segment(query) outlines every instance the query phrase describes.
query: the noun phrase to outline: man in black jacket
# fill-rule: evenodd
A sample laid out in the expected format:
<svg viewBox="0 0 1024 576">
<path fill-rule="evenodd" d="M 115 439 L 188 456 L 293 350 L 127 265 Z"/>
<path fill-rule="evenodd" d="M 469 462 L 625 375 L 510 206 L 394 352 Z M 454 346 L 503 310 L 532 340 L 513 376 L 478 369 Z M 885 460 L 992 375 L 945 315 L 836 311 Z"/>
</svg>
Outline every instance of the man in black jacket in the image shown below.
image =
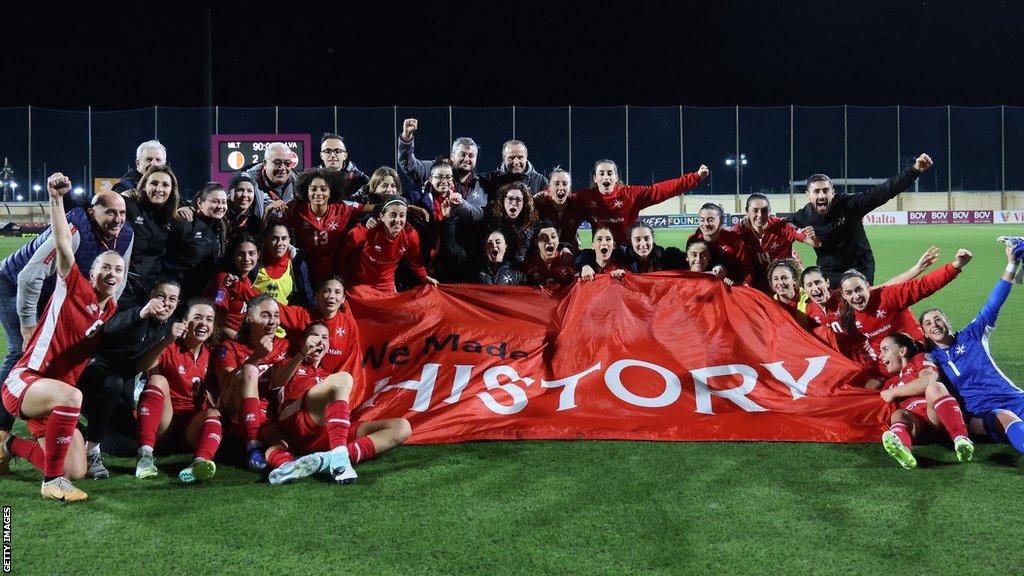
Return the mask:
<svg viewBox="0 0 1024 576">
<path fill-rule="evenodd" d="M 921 154 L 912 166 L 866 193 L 852 194 L 836 194 L 829 177 L 823 174 L 812 175 L 807 180 L 806 194 L 809 202 L 803 209 L 793 215 L 789 220 L 799 228 L 812 226 L 822 245 L 815 249 L 817 256 L 817 263 L 832 286 L 839 286 L 840 277 L 846 270 L 855 269 L 863 273 L 870 283 L 874 283 L 875 261 L 862 222 L 864 216 L 909 188 L 918 177 L 932 166 L 933 160 L 926 154 Z"/>
<path fill-rule="evenodd" d="M 533 165 L 528 161 L 528 151 L 526 145 L 521 141 L 513 139 L 505 142 L 502 148 L 502 164 L 497 170 L 480 175 L 480 181 L 490 200 L 494 198 L 502 186 L 514 182 L 525 182 L 534 196 L 548 187 L 548 179 L 534 169 Z"/>
</svg>

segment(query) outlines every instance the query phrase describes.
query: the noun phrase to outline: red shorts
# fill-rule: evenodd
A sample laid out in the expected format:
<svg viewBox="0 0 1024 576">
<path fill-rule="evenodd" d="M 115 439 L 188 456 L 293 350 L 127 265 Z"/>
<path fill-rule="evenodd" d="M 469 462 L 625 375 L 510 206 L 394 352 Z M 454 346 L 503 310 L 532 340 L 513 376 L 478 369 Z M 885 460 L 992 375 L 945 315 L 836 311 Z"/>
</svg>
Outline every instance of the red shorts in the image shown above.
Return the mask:
<svg viewBox="0 0 1024 576">
<path fill-rule="evenodd" d="M 909 403 L 902 409 L 913 414 L 922 426 L 918 433 L 920 440 L 932 438 L 932 436 L 939 438 L 945 437 L 942 429 L 931 421 L 928 416 L 928 402 L 922 397 Z"/>
<path fill-rule="evenodd" d="M 20 405 L 27 389 L 35 382 L 44 377 L 36 372 L 22 367 L 13 370 L 9 375 L 7 379 L 2 386 L 2 399 L 4 406 L 8 412 L 16 417 L 22 417 L 20 410 Z"/>
<path fill-rule="evenodd" d="M 295 453 L 308 453 L 326 451 L 331 450 L 327 427 L 316 422 L 305 406 L 306 400 L 303 396 L 299 409 L 292 414 L 278 421 L 278 425 L 288 441 L 290 449 Z M 350 443 L 356 439 L 357 422 L 352 422 L 345 442 Z"/>
<path fill-rule="evenodd" d="M 26 418 L 21 414 L 20 407 L 23 398 L 29 387 L 44 376 L 27 368 L 17 368 L 11 372 L 8 378 L 2 385 L 2 399 L 4 406 L 10 414 L 25 420 L 29 431 L 33 438 L 39 438 L 44 437 L 49 415 L 38 418 Z"/>
<path fill-rule="evenodd" d="M 187 434 L 188 428 L 196 414 L 205 414 L 205 411 L 177 411 L 173 412 L 171 423 L 163 435 L 158 437 L 157 442 L 156 451 L 163 454 L 182 452 L 186 452 L 190 451 L 187 439 Z"/>
</svg>

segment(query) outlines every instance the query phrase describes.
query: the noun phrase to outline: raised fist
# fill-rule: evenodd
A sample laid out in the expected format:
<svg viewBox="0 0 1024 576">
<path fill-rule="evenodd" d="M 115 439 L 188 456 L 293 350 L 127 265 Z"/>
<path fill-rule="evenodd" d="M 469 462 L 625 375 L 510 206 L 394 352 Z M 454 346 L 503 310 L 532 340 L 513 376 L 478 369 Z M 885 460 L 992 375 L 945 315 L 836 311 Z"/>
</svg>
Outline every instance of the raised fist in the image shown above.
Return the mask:
<svg viewBox="0 0 1024 576">
<path fill-rule="evenodd" d="M 920 172 L 923 172 L 929 169 L 933 166 L 933 161 L 928 154 L 922 154 L 915 160 L 914 168 Z"/>
<path fill-rule="evenodd" d="M 306 358 L 318 350 L 323 346 L 323 341 L 322 337 L 316 334 L 309 334 L 307 337 L 301 348 L 301 354 Z"/>
<path fill-rule="evenodd" d="M 701 179 L 705 178 L 710 174 L 710 170 L 707 166 L 702 164 L 698 169 L 697 172 Z"/>
<path fill-rule="evenodd" d="M 402 134 L 402 140 L 410 140 L 415 132 L 418 128 L 418 120 L 415 118 L 408 118 L 403 121 Z"/>
<path fill-rule="evenodd" d="M 154 298 L 148 302 L 140 312 L 140 317 L 145 319 L 163 313 L 166 307 L 162 299 Z"/>
<path fill-rule="evenodd" d="M 968 263 L 970 262 L 974 255 L 967 249 L 962 248 L 957 251 L 954 261 L 951 263 L 954 267 L 959 269 L 964 267 Z"/>
<path fill-rule="evenodd" d="M 179 322 L 174 322 L 171 327 L 170 334 L 176 339 L 181 337 L 185 334 L 187 326 L 183 323 Z"/>
<path fill-rule="evenodd" d="M 264 335 L 254 348 L 253 356 L 264 357 L 273 349 L 273 336 L 269 335 Z"/>
<path fill-rule="evenodd" d="M 67 194 L 71 189 L 71 183 L 70 179 L 59 172 L 56 172 L 47 179 L 47 188 L 50 198 L 60 198 Z"/>
</svg>

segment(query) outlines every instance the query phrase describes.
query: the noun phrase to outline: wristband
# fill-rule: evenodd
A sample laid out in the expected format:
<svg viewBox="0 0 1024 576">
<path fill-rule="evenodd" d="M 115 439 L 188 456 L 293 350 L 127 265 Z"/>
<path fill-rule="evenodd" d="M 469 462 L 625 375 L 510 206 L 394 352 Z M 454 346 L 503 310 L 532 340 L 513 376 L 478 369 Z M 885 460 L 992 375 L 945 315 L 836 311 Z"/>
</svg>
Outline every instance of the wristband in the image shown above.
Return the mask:
<svg viewBox="0 0 1024 576">
<path fill-rule="evenodd" d="M 1009 262 L 1005 268 L 1005 272 L 1009 273 L 1013 273 L 1015 271 L 1018 264 L 1017 262 Z"/>
</svg>

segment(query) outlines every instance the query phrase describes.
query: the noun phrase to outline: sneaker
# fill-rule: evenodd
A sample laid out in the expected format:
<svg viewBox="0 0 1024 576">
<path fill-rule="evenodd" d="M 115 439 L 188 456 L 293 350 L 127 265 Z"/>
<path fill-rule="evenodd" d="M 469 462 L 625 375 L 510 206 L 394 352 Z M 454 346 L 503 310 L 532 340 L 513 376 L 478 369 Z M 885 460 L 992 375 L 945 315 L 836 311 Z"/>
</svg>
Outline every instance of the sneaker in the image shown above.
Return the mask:
<svg viewBox="0 0 1024 576">
<path fill-rule="evenodd" d="M 10 475 L 10 462 L 13 457 L 9 451 L 8 447 L 8 443 L 12 435 L 9 431 L 4 430 L 0 430 L 0 475 Z"/>
<path fill-rule="evenodd" d="M 88 469 L 86 476 L 95 479 L 106 479 L 110 477 L 110 472 L 105 466 L 102 460 L 102 455 L 100 449 L 93 452 L 87 452 Z"/>
<path fill-rule="evenodd" d="M 157 476 L 159 472 L 155 464 L 155 459 L 152 453 L 144 453 L 139 458 L 135 474 L 137 478 L 144 479 Z"/>
<path fill-rule="evenodd" d="M 216 466 L 213 461 L 205 460 L 199 460 L 182 470 L 179 474 L 179 479 L 186 484 L 202 482 L 208 480 L 214 476 L 216 472 Z"/>
<path fill-rule="evenodd" d="M 267 469 L 268 464 L 260 447 L 253 447 L 248 450 L 248 468 L 254 472 L 262 472 Z"/>
<path fill-rule="evenodd" d="M 895 459 L 904 469 L 912 469 L 916 467 L 917 463 L 910 449 L 905 446 L 900 438 L 894 433 L 890 431 L 885 431 L 882 436 L 882 441 L 883 447 L 887 453 Z"/>
<path fill-rule="evenodd" d="M 279 485 L 303 478 L 311 476 L 321 470 L 325 460 L 320 452 L 303 456 L 295 460 L 288 462 L 272 471 L 269 476 L 269 482 L 273 485 Z"/>
<path fill-rule="evenodd" d="M 329 472 L 334 482 L 340 484 L 347 485 L 355 483 L 358 477 L 350 461 L 347 447 L 341 447 L 341 448 L 333 450 L 328 453 L 329 463 Z"/>
<path fill-rule="evenodd" d="M 956 452 L 957 460 L 960 462 L 969 461 L 973 460 L 974 446 L 971 440 L 964 436 L 959 436 L 954 441 L 954 448 Z"/>
<path fill-rule="evenodd" d="M 75 502 L 87 500 L 88 496 L 85 492 L 77 488 L 68 480 L 62 476 L 46 482 L 42 482 L 41 493 L 44 499 L 49 499 L 64 502 Z"/>
</svg>

